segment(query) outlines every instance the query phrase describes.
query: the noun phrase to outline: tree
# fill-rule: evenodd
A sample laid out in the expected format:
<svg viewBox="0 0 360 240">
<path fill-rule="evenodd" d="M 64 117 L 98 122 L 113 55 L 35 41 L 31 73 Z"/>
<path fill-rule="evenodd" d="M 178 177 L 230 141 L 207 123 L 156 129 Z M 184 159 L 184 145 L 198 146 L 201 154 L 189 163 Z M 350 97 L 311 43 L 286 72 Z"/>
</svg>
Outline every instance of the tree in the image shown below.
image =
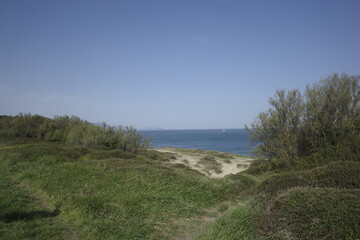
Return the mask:
<svg viewBox="0 0 360 240">
<path fill-rule="evenodd" d="M 359 82 L 360 76 L 354 76 L 334 74 L 312 86 L 307 86 L 305 95 L 306 101 L 306 110 L 304 116 L 304 129 L 306 133 L 306 146 L 307 154 L 311 154 L 325 149 L 324 154 L 331 149 L 336 151 L 347 147 L 347 151 L 353 152 L 359 151 L 360 121 L 360 86 Z"/>
<path fill-rule="evenodd" d="M 360 76 L 354 76 L 334 74 L 312 86 L 308 86 L 303 97 L 298 90 L 292 90 L 287 92 L 283 90 L 277 91 L 275 97 L 270 99 L 270 107 L 268 111 L 260 113 L 251 126 L 250 133 L 251 141 L 257 145 L 254 151 L 256 155 L 270 159 L 278 158 L 285 159 L 292 159 L 298 157 L 304 157 L 319 153 L 327 157 L 333 157 L 346 156 L 347 160 L 355 159 L 359 159 L 360 155 L 360 86 L 359 82 Z"/>
<path fill-rule="evenodd" d="M 269 102 L 271 106 L 267 112 L 261 112 L 251 126 L 250 135 L 252 142 L 258 144 L 255 150 L 255 154 L 268 159 L 279 158 L 292 158 L 298 155 L 299 145 L 301 118 L 303 110 L 302 97 L 298 90 L 287 91 L 280 90 L 275 93 L 275 98 L 270 98 Z"/>
</svg>

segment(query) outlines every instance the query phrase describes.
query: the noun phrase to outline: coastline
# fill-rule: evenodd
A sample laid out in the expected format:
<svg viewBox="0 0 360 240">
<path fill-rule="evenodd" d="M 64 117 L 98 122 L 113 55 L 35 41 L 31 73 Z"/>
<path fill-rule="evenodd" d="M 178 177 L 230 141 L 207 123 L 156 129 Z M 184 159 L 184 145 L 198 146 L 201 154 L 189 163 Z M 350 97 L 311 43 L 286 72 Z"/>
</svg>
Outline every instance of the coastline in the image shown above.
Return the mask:
<svg viewBox="0 0 360 240">
<path fill-rule="evenodd" d="M 224 132 L 220 129 L 193 129 L 191 130 L 167 130 L 137 131 L 142 135 L 144 139 L 148 137 L 152 138 L 152 146 L 155 148 L 159 148 L 172 147 L 184 149 L 191 149 L 212 150 L 222 152 L 238 154 L 252 157 L 252 148 L 254 147 L 249 140 L 249 133 L 243 129 L 228 129 Z"/>
<path fill-rule="evenodd" d="M 187 149 L 164 147 L 166 148 L 154 148 L 155 151 L 171 154 L 170 163 L 173 164 L 183 165 L 185 167 L 198 171 L 203 174 L 209 177 L 216 178 L 222 178 L 228 175 L 232 174 L 236 174 L 240 172 L 245 171 L 250 165 L 250 164 L 255 158 L 240 155 L 231 153 L 227 153 L 216 151 L 211 150 L 209 151 L 197 149 Z"/>
</svg>

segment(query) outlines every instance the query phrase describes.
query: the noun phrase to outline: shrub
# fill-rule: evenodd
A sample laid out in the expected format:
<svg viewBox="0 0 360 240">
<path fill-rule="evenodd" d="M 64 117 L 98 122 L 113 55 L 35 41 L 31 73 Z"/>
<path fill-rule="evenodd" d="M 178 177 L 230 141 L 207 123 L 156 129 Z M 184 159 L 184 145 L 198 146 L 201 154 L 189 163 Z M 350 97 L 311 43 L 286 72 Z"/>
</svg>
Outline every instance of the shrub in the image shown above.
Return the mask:
<svg viewBox="0 0 360 240">
<path fill-rule="evenodd" d="M 275 98 L 270 98 L 269 102 L 272 107 L 266 112 L 261 112 L 251 126 L 250 137 L 252 142 L 258 144 L 253 151 L 257 155 L 268 159 L 279 158 L 292 158 L 299 155 L 300 133 L 301 122 L 300 119 L 303 113 L 303 108 L 302 97 L 298 90 L 294 90 L 286 92 L 284 90 L 280 90 L 275 93 Z"/>
<path fill-rule="evenodd" d="M 222 164 L 216 161 L 214 156 L 208 156 L 206 155 L 199 159 L 198 164 L 200 164 L 204 166 L 206 170 L 213 170 L 218 174 L 222 172 L 220 172 L 221 170 Z"/>
<path fill-rule="evenodd" d="M 104 123 L 102 127 L 94 125 L 75 116 L 70 117 L 66 116 L 56 116 L 53 120 L 39 115 L 24 114 L 20 114 L 14 117 L 8 116 L 1 116 L 0 121 L 0 135 L 10 137 L 23 137 L 40 139 L 48 141 L 62 141 L 70 145 L 89 147 L 98 147 L 110 149 L 120 149 L 129 152 L 138 153 L 149 147 L 151 139 L 142 139 L 142 136 L 133 127 L 117 128 L 109 126 Z"/>
<path fill-rule="evenodd" d="M 360 238 L 360 189 L 334 189 L 316 188 L 312 189 L 304 188 L 294 188 L 281 195 L 277 198 L 273 207 L 270 213 L 270 223 L 268 231 L 275 233 L 276 239 L 309 239 L 313 240 L 318 239 L 356 239 Z"/>
<path fill-rule="evenodd" d="M 346 160 L 356 160 L 360 159 L 360 76 L 354 76 L 334 74 L 312 86 L 307 86 L 305 94 L 301 95 L 298 90 L 292 90 L 287 92 L 283 90 L 277 91 L 274 98 L 269 101 L 271 106 L 268 111 L 260 113 L 249 129 L 252 142 L 258 145 L 255 148 L 254 153 L 259 156 L 270 160 L 275 159 L 289 160 L 301 157 L 307 157 L 316 154 L 320 155 L 326 159 L 346 157 Z"/>
<path fill-rule="evenodd" d="M 360 163 L 347 161 L 348 162 L 334 162 L 327 165 L 309 170 L 300 171 L 277 174 L 264 181 L 259 185 L 258 190 L 264 204 L 270 204 L 271 199 L 282 192 L 294 187 L 320 187 L 343 188 L 360 188 Z"/>
</svg>

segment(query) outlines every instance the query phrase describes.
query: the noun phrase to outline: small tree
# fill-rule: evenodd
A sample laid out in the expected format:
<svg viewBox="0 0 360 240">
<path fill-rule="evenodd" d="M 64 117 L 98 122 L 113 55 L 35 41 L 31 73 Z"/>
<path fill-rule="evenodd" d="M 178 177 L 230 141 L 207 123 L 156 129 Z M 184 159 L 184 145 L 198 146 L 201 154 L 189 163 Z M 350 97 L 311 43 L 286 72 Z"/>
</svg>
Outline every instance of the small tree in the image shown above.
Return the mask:
<svg viewBox="0 0 360 240">
<path fill-rule="evenodd" d="M 354 76 L 334 74 L 312 86 L 308 86 L 303 98 L 297 89 L 286 92 L 282 90 L 276 92 L 275 98 L 271 98 L 269 102 L 271 106 L 269 110 L 259 114 L 251 126 L 250 135 L 252 142 L 257 144 L 254 150 L 255 154 L 268 159 L 279 158 L 283 159 L 308 156 L 317 153 L 324 157 L 346 157 L 347 160 L 356 159 L 358 160 L 360 156 L 360 86 L 359 82 L 360 76 Z"/>
<path fill-rule="evenodd" d="M 303 108 L 302 99 L 301 95 L 298 90 L 294 90 L 286 92 L 284 90 L 280 90 L 275 93 L 275 98 L 271 98 L 269 102 L 271 106 L 267 112 L 260 113 L 251 126 L 251 142 L 258 144 L 254 151 L 256 155 L 269 159 L 278 158 L 291 158 L 298 155 L 300 136 Z"/>
<path fill-rule="evenodd" d="M 360 76 L 354 76 L 334 74 L 312 86 L 307 86 L 305 95 L 306 101 L 306 110 L 304 116 L 304 129 L 306 133 L 306 143 L 307 154 L 314 153 L 325 149 L 348 148 L 347 151 L 359 151 L 359 147 L 360 125 L 360 86 L 359 82 Z"/>
</svg>

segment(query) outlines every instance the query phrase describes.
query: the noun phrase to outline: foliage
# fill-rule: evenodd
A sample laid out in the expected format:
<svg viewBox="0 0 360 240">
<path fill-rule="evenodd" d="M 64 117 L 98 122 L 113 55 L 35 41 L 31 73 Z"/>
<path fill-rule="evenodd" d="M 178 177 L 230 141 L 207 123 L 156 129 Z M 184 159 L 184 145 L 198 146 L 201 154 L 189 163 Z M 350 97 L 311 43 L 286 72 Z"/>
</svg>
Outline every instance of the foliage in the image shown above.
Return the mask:
<svg viewBox="0 0 360 240">
<path fill-rule="evenodd" d="M 61 141 L 70 145 L 74 145 L 88 147 L 100 147 L 110 149 L 120 149 L 129 152 L 136 153 L 142 151 L 148 147 L 151 140 L 150 138 L 143 140 L 141 135 L 133 127 L 117 128 L 106 125 L 105 123 L 101 126 L 96 126 L 75 116 L 56 116 L 53 120 L 39 115 L 24 114 L 20 114 L 14 117 L 8 116 L 0 116 L 0 136 L 15 137 L 23 137 L 39 139 L 49 141 Z"/>
<path fill-rule="evenodd" d="M 39 203 L 36 199 L 16 185 L 9 175 L 0 169 L 0 238 L 5 239 L 70 239 L 72 234 L 65 234 L 65 232 L 70 232 L 60 218 L 59 213 L 56 209 L 51 209 Z"/>
<path fill-rule="evenodd" d="M 231 204 L 241 196 L 249 180 L 235 179 L 230 181 L 226 179 L 211 179 L 204 176 L 195 171 L 190 171 L 186 168 L 173 166 L 162 160 L 163 155 L 157 160 L 147 158 L 142 155 L 134 154 L 120 150 L 103 150 L 74 146 L 59 142 L 34 141 L 30 138 L 6 145 L 0 149 L 0 170 L 13 177 L 7 180 L 12 184 L 19 183 L 19 188 L 12 188 L 2 192 L 7 187 L 0 181 L 0 198 L 10 199 L 6 202 L 0 201 L 1 206 L 0 211 L 22 211 L 23 207 L 17 204 L 10 209 L 13 199 L 20 199 L 19 194 L 32 195 L 45 205 L 53 206 L 48 210 L 31 205 L 23 211 L 28 212 L 39 210 L 51 215 L 56 205 L 61 213 L 55 217 L 41 218 L 39 224 L 34 223 L 40 219 L 29 219 L 25 222 L 16 221 L 24 226 L 22 234 L 30 234 L 34 232 L 47 239 L 54 235 L 64 239 L 72 239 L 60 236 L 67 236 L 71 231 L 63 225 L 51 225 L 55 220 L 62 222 L 75 232 L 77 239 L 172 239 L 186 229 L 186 224 L 201 217 L 207 217 L 207 209 L 214 209 L 221 204 L 227 203 Z M 0 232 L 10 234 L 12 230 L 19 230 L 0 220 Z M 42 228 L 51 228 L 48 233 L 40 234 Z M 19 237 L 13 237 L 9 235 L 8 239 L 23 239 L 19 232 Z"/>
<path fill-rule="evenodd" d="M 252 142 L 257 144 L 254 153 L 269 160 L 274 159 L 293 159 L 299 157 L 305 157 L 317 154 L 329 159 L 346 155 L 348 160 L 360 160 L 360 76 L 354 76 L 334 74 L 312 86 L 307 86 L 305 94 L 301 95 L 298 90 L 293 90 L 286 92 L 283 90 L 277 91 L 275 97 L 270 99 L 270 109 L 266 112 L 260 113 L 249 129 Z"/>
<path fill-rule="evenodd" d="M 360 162 L 355 162 L 347 161 L 345 162 L 334 162 L 327 165 L 308 170 L 287 172 L 273 175 L 262 182 L 258 187 L 258 196 L 262 197 L 261 201 L 266 205 L 272 204 L 271 200 L 281 193 L 286 191 L 291 188 L 298 187 L 320 187 L 343 188 L 360 188 Z"/>
<path fill-rule="evenodd" d="M 252 174 L 258 178 L 263 179 L 256 187 L 256 202 L 260 205 L 264 215 L 264 219 L 262 224 L 263 234 L 270 239 L 353 239 L 360 238 L 359 212 L 360 186 L 360 76 L 354 76 L 334 74 L 312 86 L 307 86 L 305 93 L 301 95 L 298 90 L 286 91 L 281 90 L 276 93 L 275 98 L 270 99 L 270 109 L 266 112 L 260 113 L 249 129 L 252 141 L 257 144 L 254 153 L 263 158 L 253 161 L 245 174 Z"/>
<path fill-rule="evenodd" d="M 305 143 L 308 151 L 312 152 L 316 152 L 329 146 L 343 148 L 349 151 L 359 154 L 360 126 L 360 76 L 348 76 L 344 74 L 341 76 L 335 74 L 310 88 L 308 85 L 306 92 L 306 110 L 304 116 L 304 121 L 303 126 L 306 133 Z"/>
<path fill-rule="evenodd" d="M 260 220 L 260 214 L 258 210 L 246 205 L 243 206 L 239 206 L 227 212 L 222 216 L 212 223 L 208 225 L 204 231 L 195 238 L 195 240 L 216 240 L 221 239 L 232 240 L 241 239 L 254 240 L 258 240 L 265 239 L 259 235 L 257 230 Z"/>
<path fill-rule="evenodd" d="M 217 173 L 221 173 L 221 167 L 222 167 L 221 163 L 220 163 L 216 161 L 214 156 L 205 155 L 199 159 L 198 164 L 200 164 L 204 166 L 206 170 L 210 171 L 211 170 L 215 171 Z"/>
<path fill-rule="evenodd" d="M 278 158 L 291 158 L 298 155 L 300 130 L 300 117 L 303 111 L 302 98 L 298 90 L 293 90 L 286 93 L 284 90 L 276 91 L 276 96 L 269 101 L 272 107 L 266 112 L 260 113 L 256 121 L 252 124 L 252 128 L 250 137 L 252 142 L 261 144 L 256 147 L 255 154 L 269 159 Z"/>
<path fill-rule="evenodd" d="M 242 192 L 247 194 L 250 195 L 254 194 L 256 192 L 257 182 L 253 179 L 251 175 L 246 175 L 241 172 L 237 174 L 231 174 L 225 177 L 225 178 L 233 184 L 234 188 L 239 190 L 239 192 Z"/>
<path fill-rule="evenodd" d="M 303 188 L 294 188 L 283 194 L 278 197 L 271 211 L 271 229 L 275 230 L 272 235 L 274 239 L 307 239 L 311 240 L 322 239 L 341 239 L 348 240 L 360 238 L 360 189 L 335 189 L 315 188 L 311 189 Z"/>
<path fill-rule="evenodd" d="M 95 159 L 99 160 L 103 159 L 116 158 L 127 159 L 131 159 L 136 157 L 137 156 L 133 154 L 122 150 L 115 149 L 111 150 L 107 150 L 97 151 L 91 152 L 85 155 L 78 159 L 84 160 Z"/>
</svg>

